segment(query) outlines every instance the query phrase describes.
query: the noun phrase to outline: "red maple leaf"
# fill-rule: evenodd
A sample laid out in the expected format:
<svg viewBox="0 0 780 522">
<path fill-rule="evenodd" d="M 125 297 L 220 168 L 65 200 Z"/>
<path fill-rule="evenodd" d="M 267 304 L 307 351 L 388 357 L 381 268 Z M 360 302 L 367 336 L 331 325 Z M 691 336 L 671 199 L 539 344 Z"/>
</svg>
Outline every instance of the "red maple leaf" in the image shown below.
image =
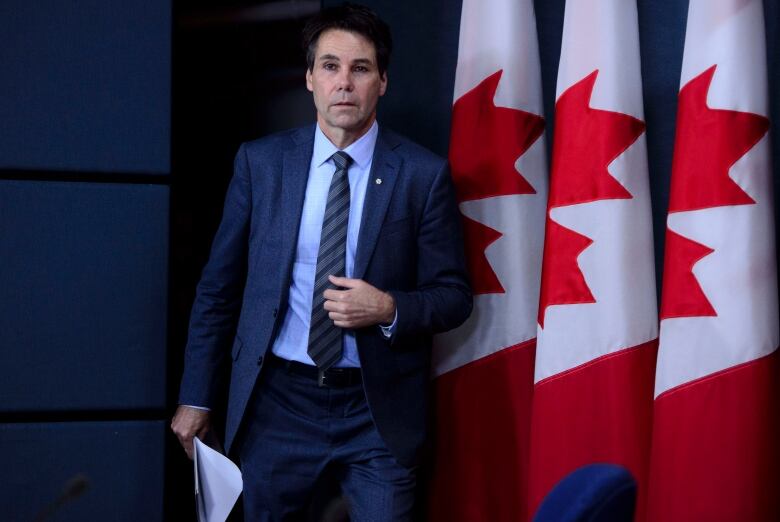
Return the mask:
<svg viewBox="0 0 780 522">
<path fill-rule="evenodd" d="M 503 235 L 500 232 L 462 215 L 465 243 L 469 246 L 466 250 L 466 259 L 470 277 L 473 295 L 496 293 L 505 293 L 504 289 L 488 261 L 485 254 L 486 248 Z"/>
<path fill-rule="evenodd" d="M 697 262 L 715 250 L 680 235 L 667 228 L 665 245 L 666 251 L 664 263 L 664 270 L 660 319 L 680 317 L 718 316 L 716 312 L 704 293 L 692 271 Z"/>
<path fill-rule="evenodd" d="M 670 194 L 669 213 L 697 210 L 722 206 L 755 204 L 754 200 L 729 177 L 729 169 L 765 135 L 769 127 L 769 119 L 752 113 L 710 108 L 707 104 L 707 97 L 716 68 L 712 66 L 688 82 L 680 91 Z M 667 228 L 661 314 L 661 318 L 717 316 L 717 312 L 705 295 L 692 270 L 699 260 L 715 250 L 673 232 Z"/>
<path fill-rule="evenodd" d="M 544 252 L 538 323 L 543 327 L 546 308 L 553 305 L 591 303 L 596 302 L 577 263 L 577 256 L 593 242 L 589 239 L 554 222 L 549 216 L 549 210 L 557 207 L 608 199 L 632 199 L 631 195 L 608 171 L 608 166 L 639 138 L 646 128 L 643 122 L 629 115 L 590 107 L 590 101 L 598 73 L 597 69 L 567 89 L 556 102 L 556 119 L 547 224 Z"/>
<path fill-rule="evenodd" d="M 757 114 L 711 108 L 707 106 L 707 96 L 716 67 L 712 66 L 689 82 L 680 90 L 669 206 L 669 213 L 730 205 L 755 204 L 754 200 L 728 176 L 729 169 L 767 133 L 770 120 Z"/>
<path fill-rule="evenodd" d="M 525 194 L 536 194 L 534 189 L 515 167 L 515 162 L 541 135 L 544 129 L 544 119 L 535 114 L 512 108 L 496 107 L 494 100 L 497 87 L 502 74 L 500 69 L 457 100 L 453 107 L 452 126 L 449 156 L 453 178 L 459 202 L 504 195 Z"/>
<path fill-rule="evenodd" d="M 547 307 L 554 304 L 583 304 L 596 302 L 577 263 L 577 257 L 594 241 L 590 239 L 556 223 L 548 217 L 546 223 L 546 233 L 543 256 L 543 268 L 540 292 L 540 305 L 538 313 L 538 321 L 543 329 L 545 315 Z"/>
<path fill-rule="evenodd" d="M 517 109 L 497 107 L 493 101 L 502 73 L 500 69 L 458 99 L 453 107 L 452 126 L 449 157 L 458 201 L 476 200 L 495 196 L 536 193 L 533 187 L 515 168 L 515 161 L 542 135 L 545 121 L 538 115 Z M 502 235 L 498 232 L 477 222 L 464 217 L 466 251 L 474 294 L 505 293 L 503 288 L 485 256 L 485 248 Z"/>
<path fill-rule="evenodd" d="M 644 133 L 645 123 L 627 114 L 591 108 L 589 104 L 598 73 L 598 69 L 567 89 L 556 102 L 556 112 L 553 157 L 552 161 L 550 194 L 548 208 L 606 199 L 632 199 L 631 195 L 608 171 L 608 166 Z"/>
</svg>

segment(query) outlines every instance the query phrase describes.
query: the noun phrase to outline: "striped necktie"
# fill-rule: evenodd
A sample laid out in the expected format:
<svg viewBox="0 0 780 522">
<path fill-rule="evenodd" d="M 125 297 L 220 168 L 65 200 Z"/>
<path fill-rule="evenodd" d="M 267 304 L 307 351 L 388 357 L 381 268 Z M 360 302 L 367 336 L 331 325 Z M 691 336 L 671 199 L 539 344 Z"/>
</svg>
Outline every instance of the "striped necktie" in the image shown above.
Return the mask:
<svg viewBox="0 0 780 522">
<path fill-rule="evenodd" d="M 353 158 L 343 151 L 338 151 L 331 156 L 336 166 L 336 170 L 332 178 L 325 211 L 317 260 L 309 336 L 308 353 L 319 369 L 324 371 L 337 362 L 342 356 L 342 329 L 334 325 L 323 306 L 325 301 L 323 294 L 326 289 L 333 286 L 328 279 L 328 275 L 345 276 L 346 242 L 350 202 L 350 190 L 347 172 Z"/>
</svg>

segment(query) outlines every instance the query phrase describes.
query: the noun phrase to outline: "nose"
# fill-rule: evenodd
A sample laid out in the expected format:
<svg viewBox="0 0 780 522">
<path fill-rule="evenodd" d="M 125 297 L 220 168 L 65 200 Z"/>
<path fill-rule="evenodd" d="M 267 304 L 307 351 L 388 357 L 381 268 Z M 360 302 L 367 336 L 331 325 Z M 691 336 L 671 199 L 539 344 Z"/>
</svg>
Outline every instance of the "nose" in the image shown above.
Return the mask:
<svg viewBox="0 0 780 522">
<path fill-rule="evenodd" d="M 344 67 L 339 73 L 337 80 L 337 85 L 339 90 L 343 90 L 349 92 L 350 92 L 354 89 L 352 78 L 352 74 L 350 70 Z"/>
</svg>

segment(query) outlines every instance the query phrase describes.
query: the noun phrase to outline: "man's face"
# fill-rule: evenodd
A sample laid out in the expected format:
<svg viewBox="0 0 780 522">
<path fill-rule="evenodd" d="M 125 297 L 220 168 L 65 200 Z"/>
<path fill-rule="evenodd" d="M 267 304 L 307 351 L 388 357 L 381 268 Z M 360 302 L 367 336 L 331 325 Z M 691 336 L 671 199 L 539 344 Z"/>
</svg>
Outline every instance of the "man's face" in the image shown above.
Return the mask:
<svg viewBox="0 0 780 522">
<path fill-rule="evenodd" d="M 312 92 L 318 115 L 318 123 L 327 136 L 333 140 L 332 134 L 341 136 L 345 135 L 358 137 L 368 130 L 375 118 L 377 99 L 385 93 L 387 82 L 386 74 L 380 76 L 377 65 L 375 48 L 372 42 L 358 34 L 340 30 L 328 30 L 320 35 L 316 47 L 313 69 L 307 70 L 306 77 L 307 89 Z"/>
</svg>

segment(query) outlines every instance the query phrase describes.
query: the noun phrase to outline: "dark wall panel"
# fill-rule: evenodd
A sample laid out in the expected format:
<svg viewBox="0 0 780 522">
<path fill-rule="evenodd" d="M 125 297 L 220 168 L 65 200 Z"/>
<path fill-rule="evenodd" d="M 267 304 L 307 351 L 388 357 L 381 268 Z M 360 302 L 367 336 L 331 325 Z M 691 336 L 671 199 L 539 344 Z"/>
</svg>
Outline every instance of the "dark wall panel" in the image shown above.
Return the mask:
<svg viewBox="0 0 780 522">
<path fill-rule="evenodd" d="M 389 71 L 387 93 L 379 105 L 378 119 L 380 123 L 398 131 L 442 155 L 447 155 L 450 123 L 459 31 L 461 2 L 450 0 L 430 0 L 413 2 L 375 1 L 367 3 L 377 10 L 393 30 L 394 48 Z M 341 2 L 329 1 L 325 4 L 336 4 Z"/>
<path fill-rule="evenodd" d="M 0 412 L 101 409 L 163 408 L 165 403 L 168 231 L 168 186 L 9 181 L 0 181 Z"/>
<path fill-rule="evenodd" d="M 149 522 L 162 520 L 164 444 L 165 421 L 143 421 L 139 422 L 95 422 L 0 424 L 0 447 L 3 453 L 3 464 L 0 468 L 0 511 L 4 520 L 34 520 L 47 505 L 51 505 L 68 487 L 80 483 L 85 487 L 80 495 L 76 494 L 80 488 L 73 488 L 71 498 L 45 520 L 70 521 L 140 521 Z"/>
<path fill-rule="evenodd" d="M 4 36 L 0 51 L 0 126 L 3 138 L 0 142 L 0 168 L 116 172 L 168 173 L 170 160 L 171 4 L 169 0 L 128 0 L 123 2 L 95 0 L 68 2 L 56 0 L 4 0 L 0 5 L 0 33 Z"/>
</svg>

